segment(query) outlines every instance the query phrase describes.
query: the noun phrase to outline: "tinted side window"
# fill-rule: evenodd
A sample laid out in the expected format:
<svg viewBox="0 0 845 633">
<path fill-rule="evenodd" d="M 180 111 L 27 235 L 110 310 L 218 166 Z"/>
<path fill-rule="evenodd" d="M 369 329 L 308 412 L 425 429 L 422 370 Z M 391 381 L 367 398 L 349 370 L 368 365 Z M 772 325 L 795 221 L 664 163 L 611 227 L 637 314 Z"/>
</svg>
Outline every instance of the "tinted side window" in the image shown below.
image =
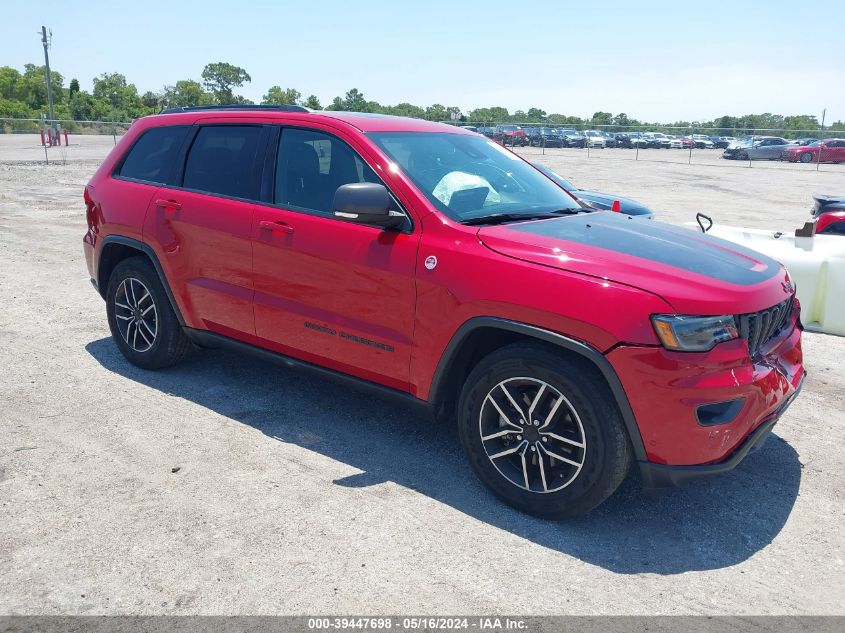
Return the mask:
<svg viewBox="0 0 845 633">
<path fill-rule="evenodd" d="M 283 129 L 278 152 L 274 192 L 274 204 L 299 207 L 329 213 L 336 189 L 343 184 L 365 182 L 380 182 L 379 178 L 355 151 L 337 138 L 315 131 L 295 129 Z"/>
<path fill-rule="evenodd" d="M 153 128 L 148 130 L 142 134 L 132 147 L 122 163 L 119 173 L 121 177 L 134 179 L 162 184 L 166 183 L 174 164 L 175 160 L 188 131 L 189 126 L 169 126 Z"/>
<path fill-rule="evenodd" d="M 255 176 L 254 165 L 261 128 L 257 126 L 230 126 L 207 126 L 200 129 L 191 147 L 186 161 L 183 187 L 213 194 L 244 198 L 255 198 L 254 191 Z"/>
</svg>

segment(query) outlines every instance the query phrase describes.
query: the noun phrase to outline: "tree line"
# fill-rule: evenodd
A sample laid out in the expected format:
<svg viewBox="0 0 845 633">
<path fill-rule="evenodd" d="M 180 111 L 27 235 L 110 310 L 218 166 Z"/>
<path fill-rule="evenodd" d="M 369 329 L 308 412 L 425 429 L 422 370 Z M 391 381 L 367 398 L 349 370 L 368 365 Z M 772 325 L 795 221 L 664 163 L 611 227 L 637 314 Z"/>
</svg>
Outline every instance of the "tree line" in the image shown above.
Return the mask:
<svg viewBox="0 0 845 633">
<path fill-rule="evenodd" d="M 303 96 L 297 89 L 274 85 L 267 90 L 260 103 L 266 105 L 301 105 L 316 110 L 354 111 L 413 117 L 434 121 L 447 121 L 456 116 L 462 121 L 481 125 L 494 123 L 541 124 L 552 126 L 598 127 L 610 131 L 623 131 L 628 128 L 653 129 L 671 127 L 713 131 L 725 135 L 738 135 L 757 129 L 804 131 L 818 130 L 821 124 L 815 115 L 786 116 L 768 113 L 735 117 L 726 115 L 710 121 L 676 121 L 672 123 L 642 122 L 623 113 L 595 112 L 591 119 L 544 111 L 537 107 L 511 112 L 505 107 L 482 107 L 462 114 L 459 107 L 434 104 L 424 107 L 405 102 L 394 105 L 384 105 L 368 99 L 355 87 L 323 106 L 316 95 Z M 159 91 L 142 93 L 120 73 L 104 73 L 93 79 L 93 88 L 90 93 L 81 89 L 77 78 L 72 78 L 66 88 L 64 75 L 51 70 L 51 79 L 55 118 L 64 121 L 125 121 L 160 112 L 163 108 L 252 102 L 235 91 L 252 81 L 246 69 L 224 62 L 208 63 L 201 72 L 200 80 L 186 79 L 165 86 Z M 0 66 L 0 118 L 38 118 L 47 111 L 46 67 L 27 63 L 22 72 L 8 66 Z M 845 122 L 837 121 L 825 130 L 845 131 Z"/>
</svg>

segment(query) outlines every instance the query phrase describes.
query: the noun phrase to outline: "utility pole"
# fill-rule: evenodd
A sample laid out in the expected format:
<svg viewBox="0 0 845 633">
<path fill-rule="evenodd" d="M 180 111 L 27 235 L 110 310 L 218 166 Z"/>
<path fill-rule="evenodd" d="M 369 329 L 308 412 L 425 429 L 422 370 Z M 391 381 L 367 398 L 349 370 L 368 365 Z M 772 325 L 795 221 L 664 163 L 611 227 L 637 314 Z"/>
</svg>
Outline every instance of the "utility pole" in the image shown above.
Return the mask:
<svg viewBox="0 0 845 633">
<path fill-rule="evenodd" d="M 819 144 L 817 156 L 817 171 L 819 171 L 820 161 L 822 151 L 822 147 L 821 143 L 823 139 L 824 135 L 824 125 L 826 114 L 826 109 L 827 108 L 823 109 L 820 129 L 819 132 Z"/>
<path fill-rule="evenodd" d="M 50 124 L 53 125 L 54 119 L 54 113 L 52 93 L 51 78 L 48 49 L 49 45 L 49 41 L 47 35 L 47 30 L 45 26 L 42 26 L 42 41 L 44 49 L 46 72 L 46 76 L 47 92 Z"/>
</svg>

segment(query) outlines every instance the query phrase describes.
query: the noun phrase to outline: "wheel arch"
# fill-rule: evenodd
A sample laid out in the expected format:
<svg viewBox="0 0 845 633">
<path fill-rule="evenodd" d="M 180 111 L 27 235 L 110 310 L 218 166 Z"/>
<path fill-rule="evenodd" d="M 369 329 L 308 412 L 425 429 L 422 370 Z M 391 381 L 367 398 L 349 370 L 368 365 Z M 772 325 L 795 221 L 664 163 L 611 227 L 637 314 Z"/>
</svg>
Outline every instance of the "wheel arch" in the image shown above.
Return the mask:
<svg viewBox="0 0 845 633">
<path fill-rule="evenodd" d="M 103 244 L 98 261 L 97 272 L 97 287 L 101 296 L 105 299 L 109 279 L 115 267 L 122 261 L 131 257 L 142 256 L 146 257 L 153 266 L 157 274 L 180 325 L 184 327 L 185 322 L 173 295 L 162 266 L 154 250 L 147 244 L 136 239 L 118 235 L 108 235 L 103 240 Z"/>
<path fill-rule="evenodd" d="M 621 381 L 610 363 L 601 352 L 584 342 L 531 325 L 495 317 L 475 317 L 465 322 L 455 333 L 446 348 L 436 368 L 429 395 L 429 400 L 436 414 L 441 415 L 456 403 L 464 380 L 478 361 L 497 349 L 519 341 L 539 341 L 586 361 L 603 378 L 619 410 L 632 446 L 634 457 L 637 461 L 647 461 L 645 449 L 633 412 Z"/>
</svg>

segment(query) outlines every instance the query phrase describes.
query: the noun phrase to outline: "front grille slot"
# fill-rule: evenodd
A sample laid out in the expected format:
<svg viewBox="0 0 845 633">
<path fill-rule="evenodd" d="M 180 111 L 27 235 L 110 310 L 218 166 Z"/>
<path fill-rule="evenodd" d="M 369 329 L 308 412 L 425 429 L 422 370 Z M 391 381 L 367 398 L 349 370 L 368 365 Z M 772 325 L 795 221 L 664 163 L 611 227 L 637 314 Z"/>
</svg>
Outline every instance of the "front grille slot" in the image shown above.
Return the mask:
<svg viewBox="0 0 845 633">
<path fill-rule="evenodd" d="M 789 322 L 794 300 L 794 294 L 786 300 L 768 309 L 753 313 L 738 315 L 737 319 L 739 326 L 740 336 L 748 342 L 750 355 L 754 357 L 759 356 L 764 345 L 781 331 Z"/>
</svg>

